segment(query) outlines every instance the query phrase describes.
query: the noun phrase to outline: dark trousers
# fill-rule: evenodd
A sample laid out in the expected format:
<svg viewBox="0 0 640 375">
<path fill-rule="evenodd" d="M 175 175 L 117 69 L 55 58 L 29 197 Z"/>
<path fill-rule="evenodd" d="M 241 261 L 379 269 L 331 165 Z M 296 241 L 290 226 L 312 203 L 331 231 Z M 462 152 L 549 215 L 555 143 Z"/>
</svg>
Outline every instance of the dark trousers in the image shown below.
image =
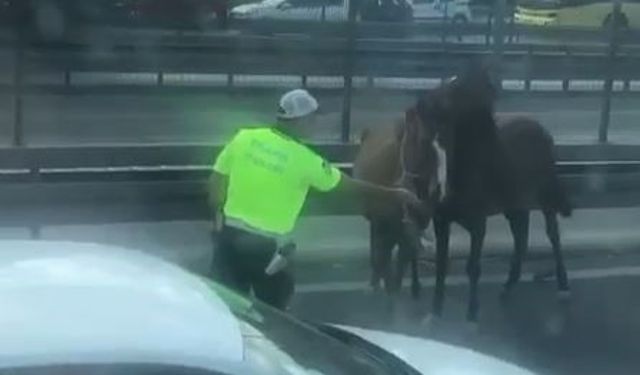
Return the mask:
<svg viewBox="0 0 640 375">
<path fill-rule="evenodd" d="M 282 310 L 286 308 L 294 290 L 294 279 L 290 269 L 286 269 L 270 276 L 264 272 L 277 249 L 277 242 L 271 238 L 225 226 L 220 233 L 214 234 L 214 250 L 212 270 L 213 279 L 241 293 L 248 294 L 252 291 L 258 299 L 274 307 Z"/>
</svg>

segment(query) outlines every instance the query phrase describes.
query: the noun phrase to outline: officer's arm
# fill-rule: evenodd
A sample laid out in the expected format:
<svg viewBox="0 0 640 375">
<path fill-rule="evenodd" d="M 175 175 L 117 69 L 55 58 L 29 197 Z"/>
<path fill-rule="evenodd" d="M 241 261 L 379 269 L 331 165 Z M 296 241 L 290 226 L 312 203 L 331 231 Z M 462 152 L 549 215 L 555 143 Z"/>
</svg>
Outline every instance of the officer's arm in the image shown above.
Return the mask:
<svg viewBox="0 0 640 375">
<path fill-rule="evenodd" d="M 341 176 L 340 181 L 336 187 L 335 191 L 339 193 L 352 195 L 360 198 L 364 200 L 369 200 L 373 201 L 380 200 L 385 200 L 390 201 L 394 200 L 402 204 L 408 204 L 414 206 L 420 206 L 420 201 L 414 194 L 407 190 L 402 188 L 392 188 L 374 184 L 358 179 L 351 177 L 343 173 Z"/>
<path fill-rule="evenodd" d="M 364 201 L 377 200 L 392 200 L 404 204 L 408 204 L 414 206 L 419 206 L 420 202 L 414 194 L 405 189 L 399 188 L 391 188 L 373 184 L 363 180 L 353 178 L 343 173 L 326 161 L 314 154 L 311 154 L 309 173 L 309 184 L 319 191 L 325 192 L 334 191 L 340 194 L 347 194 L 353 197 Z"/>
</svg>

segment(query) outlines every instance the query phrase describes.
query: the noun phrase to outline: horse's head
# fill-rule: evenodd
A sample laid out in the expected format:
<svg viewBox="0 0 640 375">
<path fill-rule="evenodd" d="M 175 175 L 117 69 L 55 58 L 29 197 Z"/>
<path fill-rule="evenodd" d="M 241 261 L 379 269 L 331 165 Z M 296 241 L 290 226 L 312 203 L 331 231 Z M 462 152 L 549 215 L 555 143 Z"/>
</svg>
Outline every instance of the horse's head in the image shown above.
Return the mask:
<svg viewBox="0 0 640 375">
<path fill-rule="evenodd" d="M 452 174 L 455 161 L 456 150 L 465 149 L 471 146 L 488 144 L 496 139 L 496 127 L 494 119 L 494 104 L 496 97 L 496 92 L 488 70 L 481 66 L 473 66 L 462 75 L 451 78 L 419 98 L 414 110 L 427 135 L 422 148 L 428 152 L 435 152 L 441 156 L 438 162 L 440 169 L 444 165 L 449 176 Z M 447 174 L 440 173 L 439 183 L 443 192 L 442 185 L 446 185 L 449 181 L 442 181 L 442 177 L 446 179 Z"/>
</svg>

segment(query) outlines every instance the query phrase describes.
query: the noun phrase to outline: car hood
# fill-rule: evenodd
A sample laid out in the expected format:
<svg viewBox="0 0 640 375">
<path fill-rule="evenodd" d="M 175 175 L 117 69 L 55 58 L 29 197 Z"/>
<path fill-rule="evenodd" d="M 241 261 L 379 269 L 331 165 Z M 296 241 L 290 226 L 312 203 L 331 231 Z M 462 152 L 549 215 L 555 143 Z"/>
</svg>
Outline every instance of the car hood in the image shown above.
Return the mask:
<svg viewBox="0 0 640 375">
<path fill-rule="evenodd" d="M 436 375 L 455 375 L 459 374 L 472 375 L 534 375 L 534 373 L 509 363 L 474 351 L 469 349 L 446 344 L 432 340 L 348 326 L 336 325 L 334 326 L 356 335 L 381 348 L 393 354 L 423 374 Z"/>
<path fill-rule="evenodd" d="M 245 349 L 239 323 L 220 294 L 200 278 L 164 261 L 139 252 L 106 245 L 51 241 L 7 241 L 0 241 L 0 298 L 2 305 L 0 312 L 0 368 L 57 364 L 125 363 L 129 362 L 162 364 L 211 369 L 217 369 L 220 362 L 241 363 Z"/>
</svg>

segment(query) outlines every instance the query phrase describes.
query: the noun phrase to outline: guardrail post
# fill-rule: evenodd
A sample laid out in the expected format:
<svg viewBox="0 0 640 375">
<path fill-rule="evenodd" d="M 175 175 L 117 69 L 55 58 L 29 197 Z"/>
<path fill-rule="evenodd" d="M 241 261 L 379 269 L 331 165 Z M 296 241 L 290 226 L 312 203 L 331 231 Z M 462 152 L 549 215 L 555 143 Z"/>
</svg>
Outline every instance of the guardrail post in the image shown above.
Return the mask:
<svg viewBox="0 0 640 375">
<path fill-rule="evenodd" d="M 355 60 L 356 20 L 357 6 L 358 2 L 355 0 L 351 0 L 348 4 L 348 23 L 346 39 L 346 45 L 344 71 L 343 75 L 344 81 L 344 87 L 342 113 L 341 120 L 342 120 L 341 137 L 342 142 L 350 142 L 351 124 L 351 109 L 352 97 L 353 73 Z"/>
<path fill-rule="evenodd" d="M 515 18 L 513 12 L 513 8 L 512 10 L 511 7 L 508 10 L 510 15 L 509 20 L 508 30 L 507 41 L 508 44 L 512 44 L 516 42 L 515 33 Z M 507 11 L 506 7 L 505 6 L 505 15 Z"/>
<path fill-rule="evenodd" d="M 485 46 L 489 46 L 491 42 L 492 27 L 493 21 L 492 21 L 494 17 L 493 14 L 493 9 L 488 16 L 487 19 L 487 26 L 485 35 Z"/>
<path fill-rule="evenodd" d="M 448 36 L 450 33 L 449 27 L 451 22 L 450 21 L 447 13 L 448 9 L 447 3 L 446 2 L 444 6 L 445 8 L 441 21 L 442 19 L 441 38 L 441 43 L 446 43 Z"/>
<path fill-rule="evenodd" d="M 527 48 L 527 52 L 525 68 L 525 75 L 524 88 L 527 93 L 531 90 L 531 85 L 533 65 L 533 45 L 529 44 Z"/>
<path fill-rule="evenodd" d="M 572 57 L 571 52 L 568 46 L 565 46 L 565 62 L 566 66 L 571 66 L 573 60 Z M 562 87 L 564 92 L 567 92 L 569 88 L 569 84 L 570 82 L 569 78 L 565 78 L 562 82 Z"/>
<path fill-rule="evenodd" d="M 164 84 L 164 73 L 161 71 L 160 70 L 157 74 L 156 81 L 158 86 L 163 86 Z"/>
<path fill-rule="evenodd" d="M 19 147 L 24 145 L 23 114 L 23 90 L 24 60 L 25 38 L 22 33 L 19 33 L 16 40 L 14 54 L 14 75 L 13 79 L 14 101 L 14 117 L 13 140 L 13 146 Z"/>
<path fill-rule="evenodd" d="M 615 61 L 618 45 L 618 32 L 619 28 L 618 23 L 621 18 L 621 0 L 612 0 L 613 4 L 612 9 L 613 18 L 612 22 L 609 22 L 609 38 L 608 61 L 605 67 L 605 72 L 603 92 L 603 96 L 598 137 L 599 142 L 604 143 L 608 142 L 608 131 L 610 123 L 611 99 L 613 88 Z"/>
<path fill-rule="evenodd" d="M 29 228 L 29 235 L 31 240 L 37 240 L 41 238 L 41 227 L 38 225 L 31 225 Z"/>
</svg>

